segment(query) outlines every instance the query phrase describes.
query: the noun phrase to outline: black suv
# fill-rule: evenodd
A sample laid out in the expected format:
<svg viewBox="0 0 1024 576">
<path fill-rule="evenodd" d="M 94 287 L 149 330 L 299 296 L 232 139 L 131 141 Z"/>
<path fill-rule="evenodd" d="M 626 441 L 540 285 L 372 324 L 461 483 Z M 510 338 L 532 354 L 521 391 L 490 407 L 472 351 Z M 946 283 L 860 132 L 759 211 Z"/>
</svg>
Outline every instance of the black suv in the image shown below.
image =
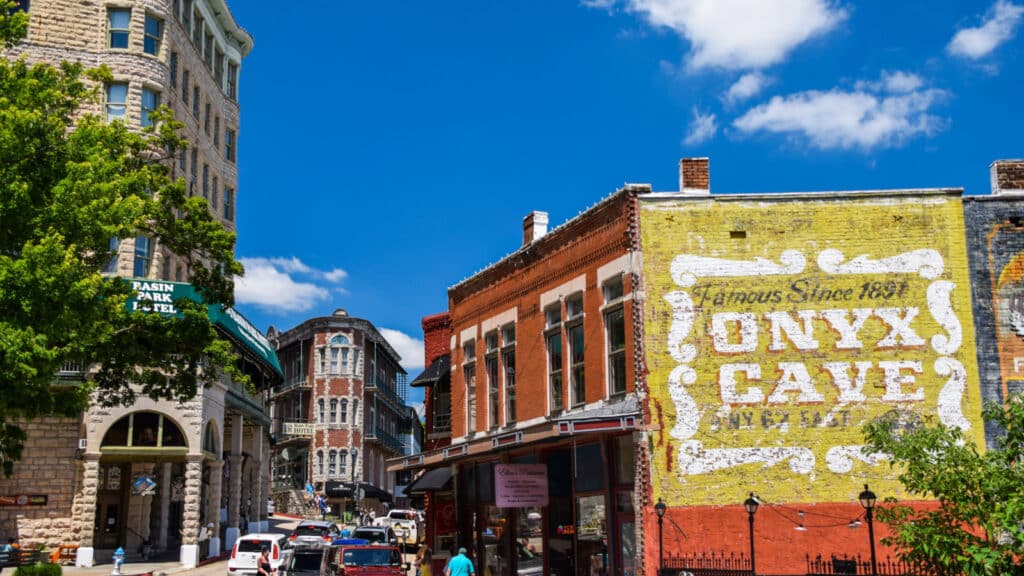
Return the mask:
<svg viewBox="0 0 1024 576">
<path fill-rule="evenodd" d="M 321 547 L 319 548 L 300 548 L 295 550 L 287 566 L 287 576 L 321 576 L 321 571 L 323 564 L 323 559 L 328 547 Z"/>
</svg>

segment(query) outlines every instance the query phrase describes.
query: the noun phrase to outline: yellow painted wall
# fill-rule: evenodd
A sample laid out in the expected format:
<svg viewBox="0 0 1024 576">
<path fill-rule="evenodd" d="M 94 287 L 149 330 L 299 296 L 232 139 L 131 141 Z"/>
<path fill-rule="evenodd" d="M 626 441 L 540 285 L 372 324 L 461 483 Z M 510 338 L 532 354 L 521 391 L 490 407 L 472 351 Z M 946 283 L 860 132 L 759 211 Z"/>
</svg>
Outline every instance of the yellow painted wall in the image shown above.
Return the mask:
<svg viewBox="0 0 1024 576">
<path fill-rule="evenodd" d="M 726 199 L 640 200 L 646 320 L 645 342 L 654 435 L 652 469 L 654 495 L 671 505 L 738 504 L 751 490 L 772 502 L 828 502 L 853 500 L 866 482 L 879 496 L 903 495 L 888 462 L 860 453 L 862 424 L 885 415 L 898 414 L 901 425 L 942 422 L 967 428 L 978 445 L 984 446 L 962 207 L 959 197 L 937 195 L 809 199 L 805 197 L 767 201 Z"/>
</svg>

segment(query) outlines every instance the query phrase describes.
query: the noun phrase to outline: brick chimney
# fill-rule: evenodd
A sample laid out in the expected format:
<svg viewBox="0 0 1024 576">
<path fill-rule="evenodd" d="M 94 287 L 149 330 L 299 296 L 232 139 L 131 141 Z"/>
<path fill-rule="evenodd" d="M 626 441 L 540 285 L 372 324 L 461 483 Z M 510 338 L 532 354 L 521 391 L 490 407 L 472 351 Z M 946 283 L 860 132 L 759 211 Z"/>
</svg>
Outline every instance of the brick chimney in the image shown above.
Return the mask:
<svg viewBox="0 0 1024 576">
<path fill-rule="evenodd" d="M 545 235 L 547 233 L 548 219 L 548 213 L 541 211 L 533 211 L 523 219 L 523 246 L 528 245 Z"/>
<path fill-rule="evenodd" d="M 990 165 L 991 193 L 994 195 L 1005 194 L 1024 194 L 1024 160 L 1018 159 L 1014 160 L 996 160 Z"/>
<path fill-rule="evenodd" d="M 706 156 L 699 158 L 682 158 L 679 163 L 679 191 L 683 193 L 697 195 L 710 195 L 709 165 L 709 160 Z"/>
</svg>

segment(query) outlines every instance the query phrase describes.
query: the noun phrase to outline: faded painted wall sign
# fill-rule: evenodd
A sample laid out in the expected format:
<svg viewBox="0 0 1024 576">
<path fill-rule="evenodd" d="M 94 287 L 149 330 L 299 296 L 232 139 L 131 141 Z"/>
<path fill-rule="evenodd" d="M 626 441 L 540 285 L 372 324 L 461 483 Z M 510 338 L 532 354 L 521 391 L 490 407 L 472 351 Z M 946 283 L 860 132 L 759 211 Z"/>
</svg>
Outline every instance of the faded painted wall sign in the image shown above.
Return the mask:
<svg viewBox="0 0 1024 576">
<path fill-rule="evenodd" d="M 885 416 L 904 426 L 935 420 L 983 438 L 962 214 L 959 199 L 932 196 L 821 201 L 748 202 L 732 200 L 642 201 L 641 222 L 647 314 L 646 343 L 649 388 L 662 431 L 654 456 L 655 495 L 675 505 L 737 503 L 752 489 L 771 501 L 830 501 L 850 499 L 867 477 L 877 493 L 895 494 L 900 489 L 882 454 L 863 454 L 861 425 Z"/>
</svg>

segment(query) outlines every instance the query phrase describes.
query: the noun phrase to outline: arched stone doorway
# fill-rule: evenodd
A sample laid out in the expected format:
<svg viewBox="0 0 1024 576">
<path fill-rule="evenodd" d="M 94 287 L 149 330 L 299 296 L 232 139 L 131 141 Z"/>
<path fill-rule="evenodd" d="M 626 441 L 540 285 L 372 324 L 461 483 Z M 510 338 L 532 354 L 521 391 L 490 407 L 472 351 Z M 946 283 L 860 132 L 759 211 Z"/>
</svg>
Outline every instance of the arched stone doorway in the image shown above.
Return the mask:
<svg viewBox="0 0 1024 576">
<path fill-rule="evenodd" d="M 122 546 L 129 554 L 158 554 L 163 551 L 176 551 L 182 542 L 181 534 L 184 505 L 186 458 L 189 450 L 187 437 L 180 426 L 169 415 L 156 411 L 140 410 L 122 416 L 107 429 L 100 444 L 100 457 L 97 471 L 95 520 L 93 528 L 93 544 L 99 558 L 107 552 Z"/>
</svg>

